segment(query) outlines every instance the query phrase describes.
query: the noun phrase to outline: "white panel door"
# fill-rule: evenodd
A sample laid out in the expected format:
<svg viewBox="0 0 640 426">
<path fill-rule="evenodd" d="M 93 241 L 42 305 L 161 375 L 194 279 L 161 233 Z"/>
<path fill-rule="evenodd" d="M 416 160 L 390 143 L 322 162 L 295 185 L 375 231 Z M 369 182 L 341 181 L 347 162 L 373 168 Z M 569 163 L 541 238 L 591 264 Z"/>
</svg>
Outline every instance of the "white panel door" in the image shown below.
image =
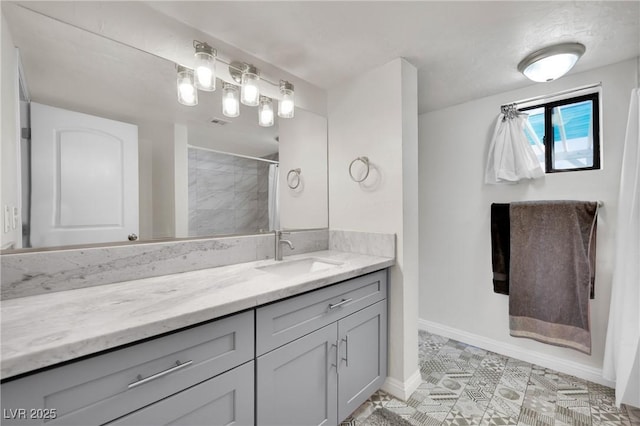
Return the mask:
<svg viewBox="0 0 640 426">
<path fill-rule="evenodd" d="M 126 241 L 131 233 L 138 235 L 138 128 L 134 125 L 35 103 L 31 103 L 31 118 L 32 136 L 31 167 L 32 172 L 30 240 L 32 247 L 40 247 L 107 242 Z"/>
</svg>

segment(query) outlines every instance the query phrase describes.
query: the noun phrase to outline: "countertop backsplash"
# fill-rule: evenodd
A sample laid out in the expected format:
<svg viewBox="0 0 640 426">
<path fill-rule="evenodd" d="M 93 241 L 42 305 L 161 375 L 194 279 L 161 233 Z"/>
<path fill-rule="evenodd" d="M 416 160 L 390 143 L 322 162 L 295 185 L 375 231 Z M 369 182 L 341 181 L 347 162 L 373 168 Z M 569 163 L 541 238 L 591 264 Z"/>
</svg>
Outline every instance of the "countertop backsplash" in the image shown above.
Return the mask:
<svg viewBox="0 0 640 426">
<path fill-rule="evenodd" d="M 66 249 L 0 255 L 1 277 L 1 288 L 0 299 L 8 299 L 159 276 L 267 259 L 274 257 L 274 233 L 263 234 L 141 244 L 90 248 Z M 294 250 L 283 247 L 284 255 L 299 254 L 329 249 L 329 229 L 293 231 L 284 237 L 294 244 Z"/>
</svg>

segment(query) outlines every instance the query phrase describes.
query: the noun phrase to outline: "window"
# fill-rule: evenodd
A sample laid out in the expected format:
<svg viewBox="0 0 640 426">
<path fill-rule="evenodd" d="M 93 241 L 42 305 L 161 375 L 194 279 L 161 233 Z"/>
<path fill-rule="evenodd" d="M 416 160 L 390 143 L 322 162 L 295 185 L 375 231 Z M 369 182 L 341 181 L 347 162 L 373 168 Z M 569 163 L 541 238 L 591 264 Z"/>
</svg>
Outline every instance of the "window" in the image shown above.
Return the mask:
<svg viewBox="0 0 640 426">
<path fill-rule="evenodd" d="M 600 169 L 599 98 L 598 92 L 585 95 L 519 109 L 529 115 L 525 131 L 543 169 L 548 173 L 582 170 Z"/>
</svg>

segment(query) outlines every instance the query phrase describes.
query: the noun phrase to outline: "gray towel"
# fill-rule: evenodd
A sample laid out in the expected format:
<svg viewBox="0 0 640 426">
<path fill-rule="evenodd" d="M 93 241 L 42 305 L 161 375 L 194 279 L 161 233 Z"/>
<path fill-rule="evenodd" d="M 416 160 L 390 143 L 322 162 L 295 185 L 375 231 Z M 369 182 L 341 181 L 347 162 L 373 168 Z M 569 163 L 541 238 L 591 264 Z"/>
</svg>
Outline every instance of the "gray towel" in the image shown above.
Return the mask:
<svg viewBox="0 0 640 426">
<path fill-rule="evenodd" d="M 510 209 L 510 244 L 511 250 L 509 311 L 511 336 L 526 337 L 551 344 L 568 347 L 591 354 L 591 343 L 589 309 L 589 295 L 595 272 L 595 247 L 597 203 L 577 201 L 538 201 L 512 203 Z"/>
</svg>

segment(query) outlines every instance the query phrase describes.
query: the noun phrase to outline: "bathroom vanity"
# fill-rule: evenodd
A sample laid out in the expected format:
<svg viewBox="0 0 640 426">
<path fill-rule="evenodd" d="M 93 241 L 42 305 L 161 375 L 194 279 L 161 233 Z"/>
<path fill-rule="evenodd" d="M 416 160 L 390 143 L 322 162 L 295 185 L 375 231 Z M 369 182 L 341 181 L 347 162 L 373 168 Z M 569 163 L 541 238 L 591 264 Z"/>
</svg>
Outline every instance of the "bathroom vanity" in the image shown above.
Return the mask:
<svg viewBox="0 0 640 426">
<path fill-rule="evenodd" d="M 118 425 L 201 424 L 273 425 L 338 424 L 383 384 L 387 373 L 387 268 L 394 263 L 394 259 L 331 251 L 294 256 L 284 262 L 260 261 L 114 284 L 3 301 L 3 331 L 13 330 L 3 336 L 2 391 L 3 424 Z M 9 325 L 27 322 L 17 329 Z"/>
</svg>

